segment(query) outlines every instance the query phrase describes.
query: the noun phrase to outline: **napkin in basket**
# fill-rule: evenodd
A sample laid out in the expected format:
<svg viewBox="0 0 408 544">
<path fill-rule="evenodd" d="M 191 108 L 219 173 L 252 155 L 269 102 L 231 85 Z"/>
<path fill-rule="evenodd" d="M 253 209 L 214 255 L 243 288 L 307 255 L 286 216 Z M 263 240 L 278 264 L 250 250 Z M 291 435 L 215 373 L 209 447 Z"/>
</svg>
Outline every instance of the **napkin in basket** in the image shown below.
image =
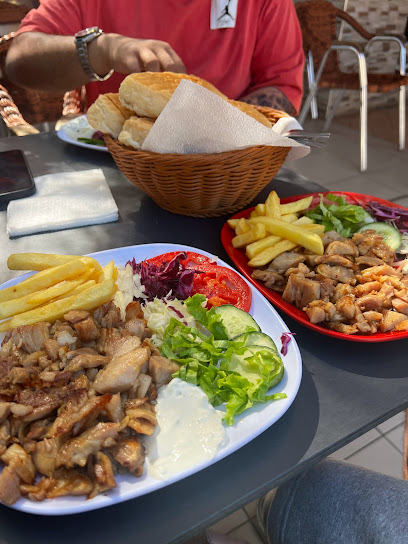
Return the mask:
<svg viewBox="0 0 408 544">
<path fill-rule="evenodd" d="M 7 230 L 9 237 L 22 236 L 35 233 L 60 230 L 77 227 L 115 221 L 118 219 L 118 210 L 101 168 L 83 171 L 58 173 L 40 176 L 35 178 L 37 193 L 30 197 L 10 202 L 7 209 Z"/>
<path fill-rule="evenodd" d="M 292 160 L 300 158 L 310 153 L 310 148 L 282 135 L 277 131 L 286 132 L 301 127 L 293 117 L 290 122 L 277 123 L 277 127 L 273 130 L 263 125 L 214 93 L 201 86 L 186 79 L 182 79 L 165 108 L 155 122 L 143 144 L 142 150 L 163 153 L 176 153 L 180 154 L 199 153 L 216 153 L 260 145 L 282 146 L 291 148 L 286 160 Z"/>
</svg>

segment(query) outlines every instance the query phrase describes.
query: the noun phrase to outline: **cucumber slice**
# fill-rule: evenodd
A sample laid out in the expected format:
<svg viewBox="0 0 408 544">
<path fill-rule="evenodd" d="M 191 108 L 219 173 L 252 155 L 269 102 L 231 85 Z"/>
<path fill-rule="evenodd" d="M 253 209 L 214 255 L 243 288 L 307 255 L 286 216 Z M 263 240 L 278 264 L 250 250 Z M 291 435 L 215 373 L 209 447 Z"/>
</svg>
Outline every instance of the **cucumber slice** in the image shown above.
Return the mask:
<svg viewBox="0 0 408 544">
<path fill-rule="evenodd" d="M 386 243 L 391 249 L 396 250 L 400 247 L 402 240 L 402 236 L 400 232 L 396 228 L 389 224 L 384 222 L 375 222 L 363 226 L 356 232 L 361 232 L 367 230 L 373 230 L 382 235 L 384 243 Z"/>
<path fill-rule="evenodd" d="M 233 339 L 235 341 L 244 340 L 245 336 L 246 337 L 245 341 L 244 346 L 264 346 L 272 349 L 275 353 L 279 353 L 274 342 L 271 337 L 266 334 L 261 332 L 253 331 L 254 332 L 245 333 L 240 335 Z"/>
<path fill-rule="evenodd" d="M 228 366 L 228 370 L 236 372 L 248 379 L 248 381 L 255 384 L 258 380 L 267 378 L 266 382 L 269 389 L 277 385 L 282 380 L 284 373 L 284 367 L 281 358 L 274 350 L 264 346 L 248 346 L 246 351 L 232 354 Z M 268 378 L 264 375 L 263 362 L 269 360 L 271 371 Z M 256 356 L 256 362 L 250 359 Z M 273 364 L 270 365 L 272 359 Z"/>
<path fill-rule="evenodd" d="M 255 331 L 260 332 L 260 328 L 259 326 L 250 314 L 232 305 L 223 305 L 215 308 L 215 312 L 220 316 L 228 340 L 230 340 L 241 334 L 251 331 Z"/>
</svg>

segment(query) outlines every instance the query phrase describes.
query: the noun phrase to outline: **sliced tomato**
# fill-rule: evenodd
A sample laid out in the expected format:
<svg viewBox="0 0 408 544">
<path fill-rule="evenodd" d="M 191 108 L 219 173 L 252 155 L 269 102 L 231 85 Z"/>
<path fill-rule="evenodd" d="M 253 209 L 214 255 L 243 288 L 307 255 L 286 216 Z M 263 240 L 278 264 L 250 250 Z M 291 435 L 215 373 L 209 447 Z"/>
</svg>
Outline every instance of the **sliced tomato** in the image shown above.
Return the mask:
<svg viewBox="0 0 408 544">
<path fill-rule="evenodd" d="M 192 252 L 186 252 L 187 258 L 179 261 L 185 267 L 197 270 L 193 283 L 193 292 L 205 295 L 208 300 L 208 306 L 218 306 L 226 304 L 231 304 L 247 312 L 251 308 L 252 296 L 251 289 L 244 279 L 231 269 L 217 265 L 212 259 L 203 255 Z M 181 252 L 170 252 L 147 260 L 156 266 L 172 260 L 172 259 Z"/>
<path fill-rule="evenodd" d="M 184 266 L 190 268 L 195 268 L 199 265 L 206 264 L 216 264 L 212 259 L 203 255 L 197 253 L 191 252 L 183 252 L 179 251 L 175 252 L 171 252 L 156 256 L 147 260 L 157 266 L 165 262 L 170 262 L 175 257 L 181 253 L 185 253 L 187 256 L 187 258 L 179 261 Z"/>
</svg>

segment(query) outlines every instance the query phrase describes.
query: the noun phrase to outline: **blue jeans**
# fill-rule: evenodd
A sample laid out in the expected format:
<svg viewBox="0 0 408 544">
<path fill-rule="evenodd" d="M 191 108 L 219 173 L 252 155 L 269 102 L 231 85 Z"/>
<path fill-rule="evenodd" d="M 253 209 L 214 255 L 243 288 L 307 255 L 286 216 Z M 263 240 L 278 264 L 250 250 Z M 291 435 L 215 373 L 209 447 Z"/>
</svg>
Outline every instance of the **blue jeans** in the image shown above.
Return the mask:
<svg viewBox="0 0 408 544">
<path fill-rule="evenodd" d="M 343 462 L 326 459 L 282 485 L 278 489 L 267 516 L 267 530 L 270 544 L 408 544 L 408 481 L 400 480 Z"/>
</svg>

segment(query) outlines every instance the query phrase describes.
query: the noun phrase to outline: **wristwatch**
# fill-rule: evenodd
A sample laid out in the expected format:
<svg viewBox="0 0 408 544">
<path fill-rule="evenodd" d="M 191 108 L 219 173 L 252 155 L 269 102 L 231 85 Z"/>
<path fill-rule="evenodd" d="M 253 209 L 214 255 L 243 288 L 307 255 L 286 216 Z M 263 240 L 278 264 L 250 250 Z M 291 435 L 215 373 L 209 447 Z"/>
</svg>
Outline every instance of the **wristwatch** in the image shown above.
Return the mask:
<svg viewBox="0 0 408 544">
<path fill-rule="evenodd" d="M 75 43 L 80 63 L 85 73 L 91 81 L 105 81 L 110 78 L 114 71 L 113 69 L 109 71 L 106 75 L 102 77 L 95 73 L 91 66 L 89 62 L 88 53 L 88 43 L 95 39 L 104 33 L 103 31 L 97 27 L 90 27 L 80 31 L 75 34 Z"/>
</svg>

